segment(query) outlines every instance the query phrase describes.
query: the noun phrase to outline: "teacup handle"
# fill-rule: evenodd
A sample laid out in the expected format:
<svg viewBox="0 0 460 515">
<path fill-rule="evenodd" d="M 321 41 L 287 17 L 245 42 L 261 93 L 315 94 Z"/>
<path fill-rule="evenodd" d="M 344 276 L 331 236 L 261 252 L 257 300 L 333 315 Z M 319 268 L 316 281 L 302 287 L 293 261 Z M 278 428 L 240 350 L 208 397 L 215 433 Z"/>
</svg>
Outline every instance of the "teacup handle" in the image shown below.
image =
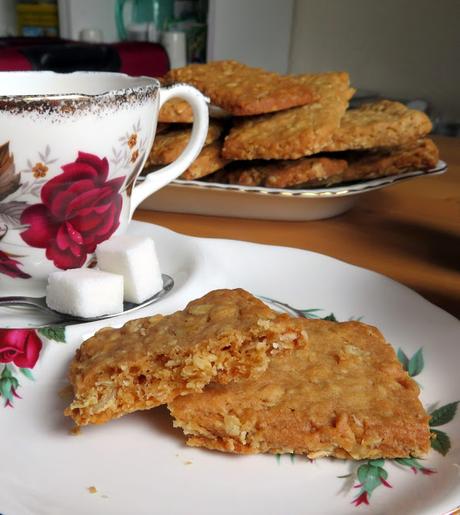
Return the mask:
<svg viewBox="0 0 460 515">
<path fill-rule="evenodd" d="M 177 84 L 160 89 L 160 94 L 159 109 L 161 109 L 162 105 L 170 99 L 178 97 L 188 102 L 192 108 L 193 116 L 193 123 L 191 137 L 186 147 L 180 155 L 175 161 L 161 169 L 150 173 L 145 176 L 145 180 L 136 186 L 132 192 L 130 213 L 131 217 L 136 208 L 144 199 L 152 194 L 175 179 L 186 170 L 199 154 L 205 142 L 208 130 L 209 118 L 208 108 L 206 98 L 194 87 L 184 84 Z"/>
</svg>

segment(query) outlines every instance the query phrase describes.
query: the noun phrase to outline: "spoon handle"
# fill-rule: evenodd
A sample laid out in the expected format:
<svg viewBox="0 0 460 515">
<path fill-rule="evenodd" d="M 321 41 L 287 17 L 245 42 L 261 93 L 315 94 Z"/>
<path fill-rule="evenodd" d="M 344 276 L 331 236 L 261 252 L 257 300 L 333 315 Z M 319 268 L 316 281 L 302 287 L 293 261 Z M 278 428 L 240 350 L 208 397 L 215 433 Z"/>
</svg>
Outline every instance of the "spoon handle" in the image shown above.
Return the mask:
<svg viewBox="0 0 460 515">
<path fill-rule="evenodd" d="M 0 297 L 0 306 L 7 306 L 9 307 L 19 305 L 28 306 L 32 306 L 42 311 L 60 318 L 53 325 L 68 323 L 66 324 L 85 323 L 92 322 L 116 317 L 122 315 L 128 314 L 145 307 L 158 301 L 172 289 L 174 285 L 174 280 L 166 274 L 162 274 L 163 284 L 163 288 L 153 296 L 141 303 L 137 304 L 126 302 L 124 304 L 124 308 L 122 312 L 93 317 L 81 317 L 74 315 L 61 313 L 50 308 L 46 303 L 46 297 L 38 297 L 16 296 Z"/>
<path fill-rule="evenodd" d="M 45 311 L 48 311 L 45 300 L 45 297 L 37 297 L 15 296 L 9 296 L 7 297 L 0 297 L 0 306 L 4 305 L 9 306 L 19 305 L 32 306 Z"/>
</svg>

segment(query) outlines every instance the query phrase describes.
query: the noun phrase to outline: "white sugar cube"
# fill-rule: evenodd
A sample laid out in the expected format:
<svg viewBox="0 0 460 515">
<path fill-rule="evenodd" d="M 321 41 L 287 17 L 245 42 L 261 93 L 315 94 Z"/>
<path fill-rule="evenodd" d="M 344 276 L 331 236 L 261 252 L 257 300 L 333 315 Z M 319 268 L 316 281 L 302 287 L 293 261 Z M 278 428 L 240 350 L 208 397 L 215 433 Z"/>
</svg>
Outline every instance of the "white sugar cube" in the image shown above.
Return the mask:
<svg viewBox="0 0 460 515">
<path fill-rule="evenodd" d="M 47 305 L 54 310 L 79 317 L 90 318 L 123 311 L 123 276 L 92 269 L 71 269 L 69 270 L 55 272 L 49 275 L 46 296 Z"/>
<path fill-rule="evenodd" d="M 163 283 L 154 242 L 150 237 L 146 237 L 127 235 L 121 235 L 113 238 L 100 244 L 96 250 L 98 266 L 101 270 L 122 275 L 124 279 L 124 298 L 126 302 L 141 303 L 152 296 L 163 288 Z"/>
</svg>

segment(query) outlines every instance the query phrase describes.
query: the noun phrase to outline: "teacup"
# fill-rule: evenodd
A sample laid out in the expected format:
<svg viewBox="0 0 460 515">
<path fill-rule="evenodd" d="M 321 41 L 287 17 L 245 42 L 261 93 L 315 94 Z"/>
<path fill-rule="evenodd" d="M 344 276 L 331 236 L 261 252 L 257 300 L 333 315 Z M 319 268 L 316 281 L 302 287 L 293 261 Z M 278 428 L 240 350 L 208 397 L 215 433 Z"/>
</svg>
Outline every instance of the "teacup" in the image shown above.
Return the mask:
<svg viewBox="0 0 460 515">
<path fill-rule="evenodd" d="M 43 289 L 48 275 L 53 271 L 88 266 L 98 244 L 126 230 L 135 208 L 147 197 L 180 175 L 198 155 L 205 141 L 208 125 L 208 111 L 205 97 L 191 86 L 181 84 L 162 89 L 154 78 L 128 76 L 116 73 L 80 72 L 61 74 L 50 72 L 2 72 L 0 76 L 0 294 L 32 294 Z M 136 180 L 143 167 L 153 142 L 160 106 L 175 96 L 190 102 L 194 115 L 194 123 L 190 142 L 176 161 L 160 170 L 150 173 L 141 184 L 136 185 Z"/>
</svg>

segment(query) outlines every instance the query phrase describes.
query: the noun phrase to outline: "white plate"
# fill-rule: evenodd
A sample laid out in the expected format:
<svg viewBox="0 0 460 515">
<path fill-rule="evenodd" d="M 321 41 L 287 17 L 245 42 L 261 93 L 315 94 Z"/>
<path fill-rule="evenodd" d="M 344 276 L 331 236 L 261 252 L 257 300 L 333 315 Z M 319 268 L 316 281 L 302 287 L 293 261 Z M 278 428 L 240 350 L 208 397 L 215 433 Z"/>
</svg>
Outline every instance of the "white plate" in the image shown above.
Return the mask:
<svg viewBox="0 0 460 515">
<path fill-rule="evenodd" d="M 299 189 L 285 189 L 231 185 L 193 181 L 176 180 L 145 200 L 140 207 L 144 209 L 162 211 L 209 215 L 280 220 L 312 220 L 323 219 L 338 215 L 350 209 L 355 203 L 361 194 L 388 186 L 395 183 L 421 176 L 440 174 L 446 172 L 447 164 L 440 160 L 434 169 L 427 171 L 413 171 L 397 175 L 367 180 L 325 188 Z"/>
<path fill-rule="evenodd" d="M 361 463 L 324 459 L 311 462 L 300 456 L 235 456 L 185 447 L 182 432 L 173 429 L 167 410 L 161 408 L 130 415 L 104 425 L 84 428 L 79 436 L 68 435 L 72 424 L 61 414 L 67 402 L 58 393 L 66 384 L 66 369 L 82 338 L 94 332 L 100 323 L 67 327 L 65 337 L 66 343 L 44 338 L 39 360 L 30 372 L 36 377 L 34 382 L 12 367 L 13 375 L 21 375 L 17 392 L 22 398 L 14 398 L 14 408 L 0 406 L 0 511 L 3 515 L 142 514 L 233 514 L 244 515 L 394 513 L 440 515 L 460 504 L 460 415 L 438 428 L 449 435 L 453 447 L 445 457 L 434 451 L 416 465 L 437 471 L 433 474 L 413 473 L 409 468 L 388 460 L 382 466 L 392 487 L 378 486 L 371 495 L 368 506 L 355 507 L 352 502 L 358 495 L 356 472 Z M 254 293 L 278 300 L 295 308 L 314 309 L 322 316 L 332 312 L 340 320 L 355 318 L 377 325 L 396 348 L 401 347 L 410 358 L 422 346 L 425 366 L 416 379 L 422 386 L 421 401 L 431 409 L 460 399 L 460 384 L 458 377 L 460 323 L 456 319 L 405 287 L 380 275 L 322 255 L 301 250 L 231 241 L 185 237 L 155 226 L 134 222 L 131 229 L 134 233 L 153 235 L 160 250 L 169 246 L 181 252 L 164 252 L 162 262 L 166 272 L 174 276 L 177 286 L 169 296 L 146 310 L 145 314 L 174 311 L 210 289 L 221 287 L 242 287 Z M 62 340 L 63 333 L 48 331 L 48 335 Z M 93 486 L 98 490 L 92 494 L 87 489 Z"/>
</svg>

